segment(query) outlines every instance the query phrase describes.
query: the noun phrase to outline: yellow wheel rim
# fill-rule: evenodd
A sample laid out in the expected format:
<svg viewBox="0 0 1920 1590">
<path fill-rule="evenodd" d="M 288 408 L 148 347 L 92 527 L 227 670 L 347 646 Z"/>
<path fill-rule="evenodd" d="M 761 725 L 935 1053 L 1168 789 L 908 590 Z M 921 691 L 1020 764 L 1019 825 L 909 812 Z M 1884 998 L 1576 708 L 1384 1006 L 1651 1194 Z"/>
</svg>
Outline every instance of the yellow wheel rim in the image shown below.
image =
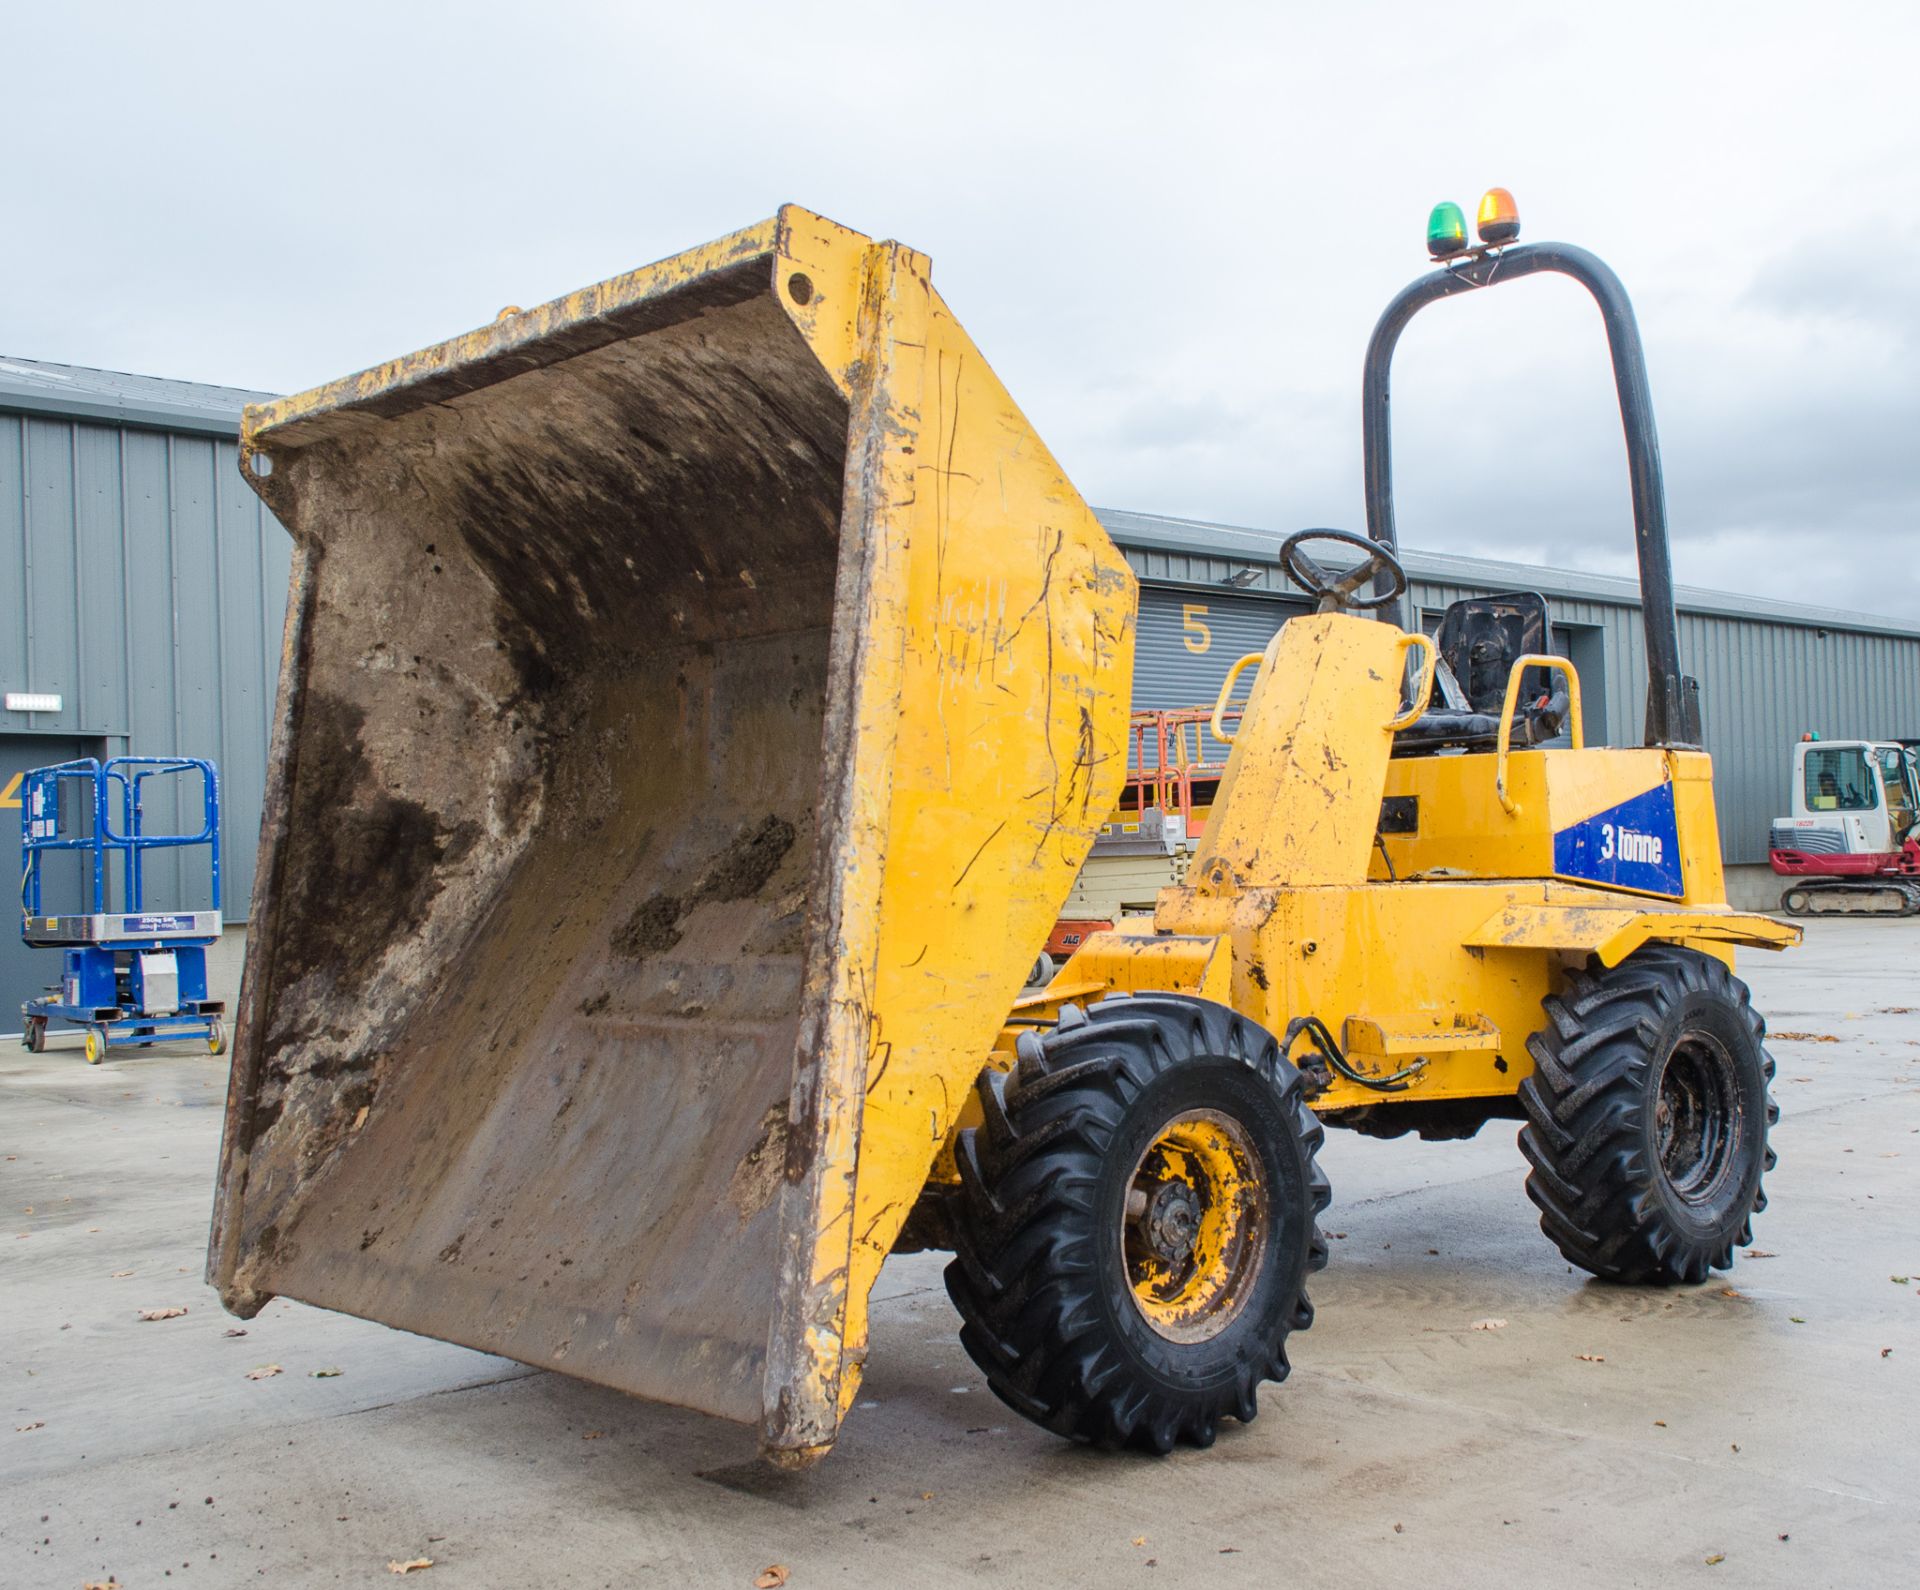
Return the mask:
<svg viewBox="0 0 1920 1590">
<path fill-rule="evenodd" d="M 1230 1117 L 1212 1110 L 1194 1110 L 1171 1119 L 1142 1154 L 1130 1179 L 1123 1232 L 1123 1256 L 1134 1302 L 1149 1325 L 1161 1336 L 1181 1344 L 1207 1340 L 1226 1328 L 1244 1306 L 1265 1254 L 1270 1223 L 1268 1191 L 1260 1160 L 1244 1127 Z"/>
<path fill-rule="evenodd" d="M 85 1057 L 89 1063 L 97 1063 L 101 1056 L 102 1048 L 99 1040 L 96 1034 L 90 1031 L 85 1035 L 84 1044 L 84 1051 Z"/>
</svg>

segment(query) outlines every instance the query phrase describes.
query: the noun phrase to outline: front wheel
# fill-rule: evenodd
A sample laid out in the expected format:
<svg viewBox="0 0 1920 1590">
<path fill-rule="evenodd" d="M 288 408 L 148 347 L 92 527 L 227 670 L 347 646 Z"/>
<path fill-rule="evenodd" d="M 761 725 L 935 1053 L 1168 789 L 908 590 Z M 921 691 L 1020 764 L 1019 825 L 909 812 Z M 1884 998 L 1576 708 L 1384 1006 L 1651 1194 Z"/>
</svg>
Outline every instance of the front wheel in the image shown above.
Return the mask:
<svg viewBox="0 0 1920 1590">
<path fill-rule="evenodd" d="M 1304 1101 L 1304 1084 L 1268 1032 L 1221 1006 L 1176 995 L 1112 997 L 1084 1012 L 1069 1005 L 1052 1032 L 1023 1036 L 1015 1069 L 981 1078 L 985 1126 L 962 1133 L 956 1147 L 962 1185 L 946 1284 L 964 1323 L 960 1339 L 996 1394 L 1022 1415 L 1065 1437 L 1165 1453 L 1178 1441 L 1208 1446 L 1222 1418 L 1253 1419 L 1259 1382 L 1287 1376 L 1286 1336 L 1313 1320 L 1304 1282 L 1327 1258 L 1314 1218 L 1329 1202 L 1329 1188 L 1314 1159 L 1324 1133 Z"/>
<path fill-rule="evenodd" d="M 100 1064 L 106 1055 L 108 1045 L 105 1030 L 97 1026 L 89 1026 L 86 1031 L 83 1051 L 86 1062 L 91 1065 Z"/>
<path fill-rule="evenodd" d="M 210 1024 L 207 1036 L 207 1042 L 209 1053 L 214 1056 L 219 1056 L 225 1053 L 227 1045 L 223 1022 L 214 1019 Z"/>
<path fill-rule="evenodd" d="M 1731 1264 L 1734 1246 L 1751 1242 L 1751 1216 L 1766 1207 L 1761 1177 L 1775 1162 L 1767 1134 L 1779 1111 L 1767 1092 L 1775 1066 L 1763 1047 L 1764 1027 L 1745 988 L 1718 959 L 1672 945 L 1648 945 L 1612 969 L 1568 973 L 1566 990 L 1543 1001 L 1549 1024 L 1528 1043 L 1537 1070 L 1518 1089 L 1528 1119 L 1519 1143 L 1532 1168 L 1526 1190 L 1542 1212 L 1541 1226 L 1567 1259 L 1603 1279 L 1640 1284 L 1696 1283 Z"/>
</svg>

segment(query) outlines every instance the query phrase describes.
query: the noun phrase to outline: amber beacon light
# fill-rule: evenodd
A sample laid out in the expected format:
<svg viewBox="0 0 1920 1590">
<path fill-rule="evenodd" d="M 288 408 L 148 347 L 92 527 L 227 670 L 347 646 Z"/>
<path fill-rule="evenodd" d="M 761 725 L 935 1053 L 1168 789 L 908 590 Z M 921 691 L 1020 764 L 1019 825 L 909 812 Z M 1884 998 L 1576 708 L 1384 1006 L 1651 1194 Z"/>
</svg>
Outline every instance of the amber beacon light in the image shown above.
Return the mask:
<svg viewBox="0 0 1920 1590">
<path fill-rule="evenodd" d="M 1484 194 L 1479 202 L 1476 219 L 1476 232 L 1481 243 L 1489 247 L 1514 242 L 1520 236 L 1520 223 L 1516 203 L 1510 191 L 1502 187 L 1492 187 Z"/>
</svg>

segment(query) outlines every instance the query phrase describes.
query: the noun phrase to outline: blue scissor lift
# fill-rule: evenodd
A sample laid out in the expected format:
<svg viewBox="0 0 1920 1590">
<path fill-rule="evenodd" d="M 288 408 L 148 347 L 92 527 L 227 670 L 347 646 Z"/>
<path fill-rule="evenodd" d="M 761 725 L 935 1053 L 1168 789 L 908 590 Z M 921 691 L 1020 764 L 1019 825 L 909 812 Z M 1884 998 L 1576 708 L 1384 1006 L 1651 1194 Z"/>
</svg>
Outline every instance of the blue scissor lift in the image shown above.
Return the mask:
<svg viewBox="0 0 1920 1590">
<path fill-rule="evenodd" d="M 89 758 L 32 770 L 22 779 L 22 936 L 27 945 L 63 951 L 62 981 L 45 995 L 22 1004 L 25 1046 L 43 1052 L 50 1021 L 63 1021 L 85 1029 L 85 1058 L 97 1065 L 111 1044 L 148 1044 L 182 1037 L 203 1040 L 214 1055 L 225 1052 L 224 1005 L 207 997 L 206 949 L 221 936 L 218 772 L 210 761 L 191 758 L 121 757 L 102 762 Z M 211 908 L 152 912 L 144 899 L 144 862 L 150 851 L 201 846 L 210 851 Z M 200 776 L 204 818 L 198 832 L 147 834 L 142 827 L 149 780 Z M 84 874 L 81 900 L 48 903 L 42 900 L 42 863 L 56 853 L 79 853 Z M 111 907 L 117 870 L 119 908 Z"/>
</svg>

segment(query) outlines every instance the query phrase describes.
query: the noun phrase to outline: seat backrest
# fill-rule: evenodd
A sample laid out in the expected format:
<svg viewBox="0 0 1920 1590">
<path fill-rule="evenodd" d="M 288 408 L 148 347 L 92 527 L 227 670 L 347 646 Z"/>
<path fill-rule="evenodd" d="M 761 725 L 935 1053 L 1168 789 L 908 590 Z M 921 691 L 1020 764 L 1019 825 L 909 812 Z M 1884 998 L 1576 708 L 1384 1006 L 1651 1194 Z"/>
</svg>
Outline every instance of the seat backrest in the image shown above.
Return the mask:
<svg viewBox="0 0 1920 1590">
<path fill-rule="evenodd" d="M 1499 714 L 1512 664 L 1520 655 L 1548 653 L 1549 629 L 1545 600 L 1536 592 L 1516 592 L 1461 599 L 1448 606 L 1436 635 L 1436 645 L 1475 713 Z M 1530 670 L 1522 700 L 1524 704 L 1551 690 L 1549 670 Z"/>
</svg>

